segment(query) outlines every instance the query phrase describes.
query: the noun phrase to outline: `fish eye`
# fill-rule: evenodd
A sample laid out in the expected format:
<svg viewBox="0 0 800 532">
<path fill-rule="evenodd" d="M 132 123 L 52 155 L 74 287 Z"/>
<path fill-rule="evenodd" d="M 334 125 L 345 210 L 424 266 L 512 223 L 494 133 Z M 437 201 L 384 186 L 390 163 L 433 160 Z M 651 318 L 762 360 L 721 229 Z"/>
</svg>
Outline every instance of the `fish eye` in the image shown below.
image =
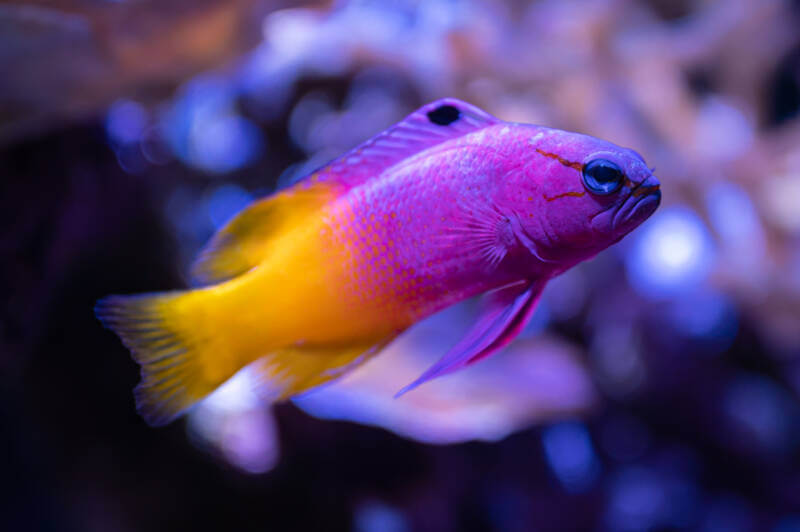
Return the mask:
<svg viewBox="0 0 800 532">
<path fill-rule="evenodd" d="M 614 162 L 604 159 L 594 159 L 585 164 L 582 170 L 582 176 L 585 187 L 592 193 L 600 195 L 607 195 L 616 191 L 622 184 L 624 177 L 624 173 L 620 167 Z"/>
</svg>

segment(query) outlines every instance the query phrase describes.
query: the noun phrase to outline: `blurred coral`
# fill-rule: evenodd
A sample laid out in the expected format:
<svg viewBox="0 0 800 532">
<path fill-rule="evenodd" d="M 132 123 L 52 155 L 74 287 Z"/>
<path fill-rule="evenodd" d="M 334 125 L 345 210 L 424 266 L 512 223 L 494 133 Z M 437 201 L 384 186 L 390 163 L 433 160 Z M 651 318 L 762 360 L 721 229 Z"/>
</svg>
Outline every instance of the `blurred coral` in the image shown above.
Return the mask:
<svg viewBox="0 0 800 532">
<path fill-rule="evenodd" d="M 0 142 L 6 142 L 101 112 L 116 98 L 126 94 L 154 103 L 166 97 L 178 83 L 190 76 L 229 63 L 256 44 L 259 33 L 258 17 L 275 4 L 285 8 L 288 2 L 270 2 L 250 0 L 219 1 L 207 0 L 190 2 L 177 0 L 163 1 L 146 0 L 133 2 L 83 2 L 41 1 L 21 3 L 5 2 L 0 4 L 0 72 L 4 81 L 0 85 Z"/>
</svg>

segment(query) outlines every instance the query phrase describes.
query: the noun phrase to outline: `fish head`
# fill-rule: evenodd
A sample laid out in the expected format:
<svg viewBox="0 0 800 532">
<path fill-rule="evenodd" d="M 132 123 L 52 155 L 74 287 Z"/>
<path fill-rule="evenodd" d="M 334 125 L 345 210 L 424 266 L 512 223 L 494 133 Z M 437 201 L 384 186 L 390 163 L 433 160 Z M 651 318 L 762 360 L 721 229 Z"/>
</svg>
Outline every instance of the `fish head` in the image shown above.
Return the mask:
<svg viewBox="0 0 800 532">
<path fill-rule="evenodd" d="M 586 259 L 618 241 L 654 213 L 661 200 L 660 183 L 642 157 L 636 152 L 590 136 L 558 130 L 529 126 L 520 129 L 528 141 L 516 143 L 523 153 L 518 154 L 523 164 L 515 170 L 513 178 L 508 180 L 504 197 L 518 219 L 522 238 L 542 261 L 563 263 L 567 267 Z"/>
</svg>

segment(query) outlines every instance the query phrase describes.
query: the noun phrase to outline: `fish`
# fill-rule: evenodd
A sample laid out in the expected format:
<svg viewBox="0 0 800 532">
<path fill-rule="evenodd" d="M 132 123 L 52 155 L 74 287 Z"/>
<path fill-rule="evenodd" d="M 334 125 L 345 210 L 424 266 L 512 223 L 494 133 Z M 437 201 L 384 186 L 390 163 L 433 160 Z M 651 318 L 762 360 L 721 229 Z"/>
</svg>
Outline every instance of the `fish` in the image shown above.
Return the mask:
<svg viewBox="0 0 800 532">
<path fill-rule="evenodd" d="M 134 392 L 137 409 L 147 423 L 156 427 L 171 422 L 245 367 L 256 375 L 261 396 L 271 401 L 286 400 L 334 380 L 368 361 L 413 324 L 460 301 L 479 297 L 480 312 L 468 332 L 423 373 L 397 393 L 398 397 L 425 383 L 485 359 L 509 344 L 526 326 L 547 281 L 619 241 L 651 215 L 661 202 L 660 183 L 637 152 L 591 136 L 535 125 L 503 121 L 466 102 L 446 97 L 423 106 L 409 116 L 289 187 L 248 205 L 210 239 L 190 269 L 194 288 L 161 293 L 109 296 L 96 302 L 95 315 L 121 339 L 141 368 L 141 379 Z"/>
</svg>

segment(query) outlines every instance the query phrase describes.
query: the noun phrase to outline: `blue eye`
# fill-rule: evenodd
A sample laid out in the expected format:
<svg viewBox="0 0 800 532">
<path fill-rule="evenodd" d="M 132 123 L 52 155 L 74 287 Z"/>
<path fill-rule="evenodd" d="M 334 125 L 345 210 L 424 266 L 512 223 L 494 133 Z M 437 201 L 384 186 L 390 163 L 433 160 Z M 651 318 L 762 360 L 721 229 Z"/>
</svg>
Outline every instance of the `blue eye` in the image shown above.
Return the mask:
<svg viewBox="0 0 800 532">
<path fill-rule="evenodd" d="M 616 191 L 621 185 L 624 179 L 624 174 L 621 168 L 615 163 L 605 159 L 595 159 L 584 165 L 582 172 L 583 180 L 585 186 L 590 192 L 600 195 L 607 195 Z"/>
</svg>

